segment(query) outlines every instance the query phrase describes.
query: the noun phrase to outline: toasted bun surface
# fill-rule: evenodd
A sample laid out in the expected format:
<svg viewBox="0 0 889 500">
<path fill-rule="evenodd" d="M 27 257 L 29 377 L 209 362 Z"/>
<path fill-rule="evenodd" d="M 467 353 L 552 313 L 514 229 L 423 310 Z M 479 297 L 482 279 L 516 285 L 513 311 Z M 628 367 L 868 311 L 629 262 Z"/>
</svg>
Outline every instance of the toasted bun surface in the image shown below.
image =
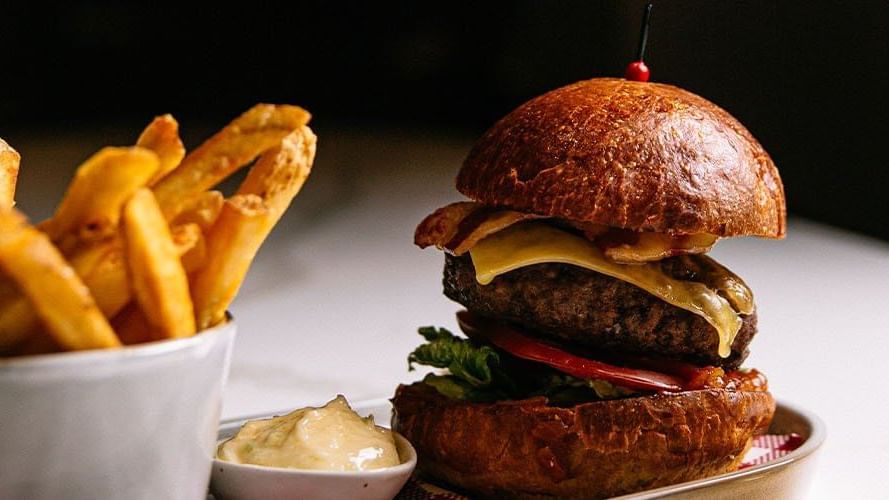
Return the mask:
<svg viewBox="0 0 889 500">
<path fill-rule="evenodd" d="M 709 233 L 721 236 L 751 235 L 780 238 L 785 235 L 786 213 L 783 186 L 774 163 L 754 137 L 729 113 L 699 96 L 669 85 L 600 77 L 562 87 L 527 102 L 496 123 L 473 147 L 457 177 L 457 190 L 479 202 L 547 216 L 643 231 L 682 233 Z"/>
<path fill-rule="evenodd" d="M 393 400 L 395 411 L 393 428 L 404 435 L 418 450 L 420 471 L 431 478 L 481 496 L 521 498 L 590 498 L 615 496 L 735 470 L 754 436 L 767 430 L 775 410 L 775 403 L 769 392 L 731 392 L 723 390 L 695 391 L 670 395 L 657 395 L 581 404 L 570 408 L 549 407 L 542 398 L 490 403 L 470 403 L 448 399 L 423 382 L 399 387 Z"/>
</svg>

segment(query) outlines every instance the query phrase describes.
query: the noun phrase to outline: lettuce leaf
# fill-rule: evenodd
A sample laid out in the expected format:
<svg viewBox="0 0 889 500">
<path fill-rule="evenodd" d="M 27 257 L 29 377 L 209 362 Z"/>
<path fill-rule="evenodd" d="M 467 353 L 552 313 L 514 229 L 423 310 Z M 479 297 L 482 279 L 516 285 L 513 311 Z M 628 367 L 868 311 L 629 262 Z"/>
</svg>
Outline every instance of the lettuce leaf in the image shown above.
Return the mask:
<svg viewBox="0 0 889 500">
<path fill-rule="evenodd" d="M 586 401 L 615 399 L 636 394 L 632 390 L 618 386 L 604 380 L 586 380 L 557 372 L 547 377 L 541 384 L 538 395 L 546 396 L 553 404 L 574 404 Z"/>
<path fill-rule="evenodd" d="M 423 327 L 417 331 L 427 340 L 408 356 L 409 370 L 413 370 L 415 364 L 447 369 L 446 373 L 426 375 L 424 382 L 449 398 L 472 401 L 491 401 L 505 399 L 521 399 L 534 396 L 545 396 L 554 404 L 572 405 L 582 402 L 623 397 L 634 393 L 630 390 L 616 386 L 602 380 L 586 380 L 576 378 L 540 364 L 517 359 L 491 346 L 456 336 L 445 328 Z"/>
<path fill-rule="evenodd" d="M 509 399 L 509 395 L 495 388 L 480 388 L 474 387 L 463 380 L 451 375 L 442 375 L 428 374 L 423 380 L 424 383 L 433 387 L 440 393 L 452 399 L 465 400 L 476 402 L 487 402 L 505 399 Z"/>
<path fill-rule="evenodd" d="M 493 381 L 492 371 L 496 370 L 500 363 L 500 358 L 497 352 L 490 346 L 477 346 L 467 339 L 458 338 L 445 328 L 423 327 L 417 331 L 428 341 L 411 352 L 408 358 L 409 370 L 413 370 L 413 363 L 447 369 L 452 375 L 474 387 L 486 387 L 491 385 Z"/>
</svg>

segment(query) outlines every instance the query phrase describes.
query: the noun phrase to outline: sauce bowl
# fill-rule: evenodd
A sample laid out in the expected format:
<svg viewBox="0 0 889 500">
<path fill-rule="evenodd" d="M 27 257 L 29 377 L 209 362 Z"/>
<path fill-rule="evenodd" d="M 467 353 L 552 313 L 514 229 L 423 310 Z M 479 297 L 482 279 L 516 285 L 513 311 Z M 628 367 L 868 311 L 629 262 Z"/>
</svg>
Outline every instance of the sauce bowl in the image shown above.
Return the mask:
<svg viewBox="0 0 889 500">
<path fill-rule="evenodd" d="M 417 457 L 415 449 L 404 437 L 393 431 L 393 435 L 400 460 L 400 465 L 367 471 L 324 471 L 292 469 L 235 463 L 214 459 L 210 487 L 211 492 L 217 500 L 262 500 L 282 498 L 331 499 L 358 498 L 365 500 L 391 500 L 400 491 L 416 467 Z"/>
</svg>

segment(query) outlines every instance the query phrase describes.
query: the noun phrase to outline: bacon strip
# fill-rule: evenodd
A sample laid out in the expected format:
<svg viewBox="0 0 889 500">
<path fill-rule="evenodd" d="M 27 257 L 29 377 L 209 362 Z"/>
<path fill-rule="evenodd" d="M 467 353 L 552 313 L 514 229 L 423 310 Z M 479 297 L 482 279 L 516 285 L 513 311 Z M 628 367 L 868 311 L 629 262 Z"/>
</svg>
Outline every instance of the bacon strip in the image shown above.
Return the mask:
<svg viewBox="0 0 889 500">
<path fill-rule="evenodd" d="M 415 244 L 422 248 L 433 246 L 457 256 L 463 255 L 485 237 L 523 221 L 542 219 L 547 217 L 496 207 L 487 206 L 476 202 L 456 202 L 440 208 L 425 218 L 418 226 L 415 233 Z M 707 253 L 717 240 L 716 236 L 707 234 L 685 235 L 639 232 L 580 221 L 560 221 L 563 225 L 571 227 L 588 239 L 596 243 L 607 257 L 616 262 L 627 264 L 634 264 L 660 260 L 671 256 Z"/>
<path fill-rule="evenodd" d="M 483 238 L 519 222 L 543 218 L 542 216 L 493 207 L 474 202 L 456 202 L 440 208 L 423 220 L 415 231 L 415 244 L 422 248 L 433 246 L 458 256 L 464 254 Z"/>
</svg>

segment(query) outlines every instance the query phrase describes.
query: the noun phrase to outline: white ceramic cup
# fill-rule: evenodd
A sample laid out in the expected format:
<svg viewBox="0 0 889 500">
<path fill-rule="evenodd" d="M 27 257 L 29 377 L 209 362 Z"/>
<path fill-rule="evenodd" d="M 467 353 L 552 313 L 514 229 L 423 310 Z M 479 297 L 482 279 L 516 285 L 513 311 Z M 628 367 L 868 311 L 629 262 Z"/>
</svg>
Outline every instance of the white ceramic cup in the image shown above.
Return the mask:
<svg viewBox="0 0 889 500">
<path fill-rule="evenodd" d="M 236 326 L 232 321 L 186 339 L 153 343 L 116 349 L 64 353 L 0 360 L 0 499 L 205 499 L 219 420 L 223 384 L 228 372 Z"/>
<path fill-rule="evenodd" d="M 211 483 L 211 490 L 219 500 L 255 500 L 288 499 L 334 500 L 345 499 L 378 500 L 392 500 L 405 485 L 416 466 L 417 456 L 415 449 L 401 434 L 393 433 L 400 460 L 400 465 L 364 471 L 332 471 L 288 469 L 227 462 L 218 459 L 214 460 Z"/>
</svg>

